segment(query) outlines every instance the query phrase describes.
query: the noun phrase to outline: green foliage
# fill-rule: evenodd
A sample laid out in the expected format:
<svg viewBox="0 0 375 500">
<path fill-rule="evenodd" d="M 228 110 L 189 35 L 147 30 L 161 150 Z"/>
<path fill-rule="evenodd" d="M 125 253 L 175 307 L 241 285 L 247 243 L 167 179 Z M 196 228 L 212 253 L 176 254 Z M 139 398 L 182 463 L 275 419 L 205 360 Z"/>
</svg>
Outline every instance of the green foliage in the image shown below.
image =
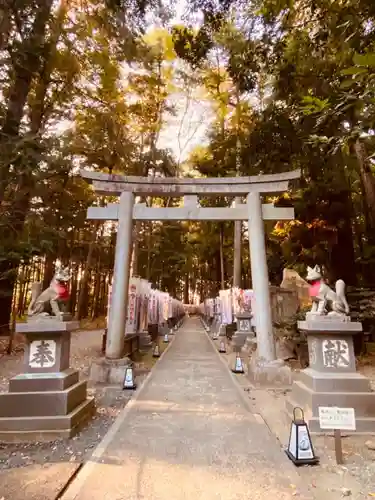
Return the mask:
<svg viewBox="0 0 375 500">
<path fill-rule="evenodd" d="M 306 264 L 320 263 L 332 278 L 343 277 L 349 284 L 375 282 L 375 182 L 374 178 L 375 80 L 375 8 L 373 0 L 305 0 L 210 1 L 189 2 L 184 24 L 173 26 L 169 31 L 163 27 L 171 18 L 172 10 L 157 0 L 88 0 L 83 6 L 67 3 L 53 9 L 50 1 L 17 0 L 0 20 L 1 81 L 0 124 L 0 295 L 11 297 L 16 273 L 44 260 L 44 278 L 57 258 L 61 259 L 91 282 L 93 303 L 98 288 L 105 290 L 113 265 L 115 233 L 112 223 L 95 225 L 85 219 L 87 207 L 114 200 L 95 196 L 78 174 L 80 166 L 131 175 L 156 175 L 227 176 L 285 172 L 299 167 L 303 173 L 301 183 L 290 193 L 265 198 L 280 206 L 295 206 L 296 221 L 266 223 L 268 259 L 271 282 L 278 283 L 284 265 L 302 270 Z M 157 222 L 137 224 L 138 252 L 138 273 L 169 292 L 182 296 L 187 287 L 206 296 L 231 283 L 233 260 L 233 223 L 161 224 Z M 179 118 L 181 112 L 172 97 L 187 90 L 191 100 L 198 95 L 209 107 L 215 118 L 207 123 L 207 141 L 194 149 L 184 165 L 159 143 L 168 120 Z M 244 287 L 251 282 L 246 230 L 244 231 L 242 268 Z M 143 198 L 148 205 L 177 204 L 180 200 Z M 231 198 L 203 199 L 202 204 L 230 205 Z M 157 28 L 146 30 L 145 16 L 152 17 Z M 197 26 L 195 15 L 203 21 Z"/>
</svg>

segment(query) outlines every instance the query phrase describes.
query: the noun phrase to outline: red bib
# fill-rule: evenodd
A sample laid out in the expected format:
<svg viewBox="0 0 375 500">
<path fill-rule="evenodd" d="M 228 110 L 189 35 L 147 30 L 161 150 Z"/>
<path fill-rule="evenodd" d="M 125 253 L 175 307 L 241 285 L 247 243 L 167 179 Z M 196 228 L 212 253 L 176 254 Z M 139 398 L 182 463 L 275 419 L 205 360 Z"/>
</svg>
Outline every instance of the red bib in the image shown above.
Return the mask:
<svg viewBox="0 0 375 500">
<path fill-rule="evenodd" d="M 319 281 L 313 281 L 309 289 L 309 293 L 310 297 L 315 297 L 319 294 L 320 286 L 321 282 Z"/>
<path fill-rule="evenodd" d="M 69 291 L 67 286 L 59 283 L 57 286 L 58 298 L 61 300 L 65 300 L 69 299 Z"/>
</svg>

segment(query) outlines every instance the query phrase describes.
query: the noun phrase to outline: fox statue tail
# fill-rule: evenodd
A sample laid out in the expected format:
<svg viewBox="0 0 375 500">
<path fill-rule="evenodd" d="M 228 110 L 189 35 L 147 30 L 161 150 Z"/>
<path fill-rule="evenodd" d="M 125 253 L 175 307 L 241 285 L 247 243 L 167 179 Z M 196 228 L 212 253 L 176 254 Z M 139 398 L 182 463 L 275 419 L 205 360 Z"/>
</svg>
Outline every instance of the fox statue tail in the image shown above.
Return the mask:
<svg viewBox="0 0 375 500">
<path fill-rule="evenodd" d="M 336 281 L 335 290 L 336 288 L 336 293 L 342 304 L 344 308 L 344 312 L 349 315 L 349 307 L 345 294 L 345 284 L 343 280 L 340 279 Z"/>
<path fill-rule="evenodd" d="M 32 315 L 36 302 L 37 298 L 38 298 L 42 291 L 42 283 L 40 282 L 34 282 L 31 287 L 31 299 L 28 310 L 28 315 Z"/>
</svg>

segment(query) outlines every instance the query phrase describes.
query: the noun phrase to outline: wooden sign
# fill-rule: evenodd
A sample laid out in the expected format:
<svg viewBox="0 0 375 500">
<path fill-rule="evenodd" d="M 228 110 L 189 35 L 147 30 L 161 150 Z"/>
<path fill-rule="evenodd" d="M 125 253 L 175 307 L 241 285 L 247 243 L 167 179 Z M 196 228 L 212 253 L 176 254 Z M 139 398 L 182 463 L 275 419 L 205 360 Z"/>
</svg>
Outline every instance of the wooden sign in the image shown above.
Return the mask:
<svg viewBox="0 0 375 500">
<path fill-rule="evenodd" d="M 341 434 L 341 430 L 356 431 L 355 411 L 354 408 L 326 407 L 319 407 L 319 423 L 321 429 L 332 430 L 334 431 L 335 450 L 336 462 L 338 464 L 343 464 L 343 458 Z"/>
<path fill-rule="evenodd" d="M 342 430 L 346 430 L 355 431 L 356 429 L 355 412 L 354 408 L 325 407 L 319 407 L 319 423 L 321 429 Z"/>
</svg>

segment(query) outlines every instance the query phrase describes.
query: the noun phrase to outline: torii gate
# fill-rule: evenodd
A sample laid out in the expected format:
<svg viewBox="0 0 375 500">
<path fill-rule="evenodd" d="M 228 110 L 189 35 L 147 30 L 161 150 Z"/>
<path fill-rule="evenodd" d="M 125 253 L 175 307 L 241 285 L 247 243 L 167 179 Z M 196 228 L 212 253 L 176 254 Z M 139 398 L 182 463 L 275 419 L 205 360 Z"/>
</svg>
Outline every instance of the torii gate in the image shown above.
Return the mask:
<svg viewBox="0 0 375 500">
<path fill-rule="evenodd" d="M 273 335 L 264 227 L 263 220 L 294 220 L 294 209 L 277 207 L 261 203 L 261 193 L 276 193 L 288 190 L 289 182 L 300 177 L 300 170 L 278 174 L 243 177 L 202 178 L 195 179 L 187 178 L 136 177 L 101 173 L 83 170 L 80 175 L 91 183 L 98 194 L 120 196 L 119 203 L 109 205 L 105 207 L 89 207 L 87 219 L 106 220 L 118 220 L 111 311 L 108 328 L 106 354 L 107 359 L 118 359 L 122 357 L 126 318 L 126 308 L 128 291 L 132 242 L 132 220 L 204 220 L 225 221 L 248 220 L 250 257 L 253 288 L 256 299 L 258 357 L 266 362 L 276 361 L 275 345 Z M 148 207 L 144 204 L 135 204 L 135 195 L 147 195 L 175 197 L 184 197 L 184 206 L 180 208 L 170 208 Z M 231 207 L 199 207 L 198 196 L 247 196 L 247 203 Z"/>
</svg>

